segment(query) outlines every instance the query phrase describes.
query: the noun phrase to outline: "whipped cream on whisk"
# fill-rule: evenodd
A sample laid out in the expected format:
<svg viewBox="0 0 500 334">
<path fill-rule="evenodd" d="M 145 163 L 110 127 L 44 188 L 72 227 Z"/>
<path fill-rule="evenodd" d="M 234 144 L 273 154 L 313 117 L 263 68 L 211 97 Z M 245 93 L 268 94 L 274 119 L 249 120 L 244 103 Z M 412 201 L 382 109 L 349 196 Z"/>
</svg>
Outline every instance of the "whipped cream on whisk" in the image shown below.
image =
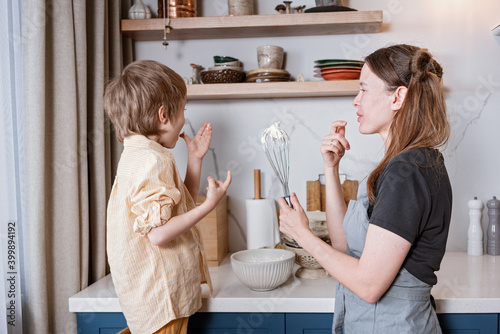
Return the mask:
<svg viewBox="0 0 500 334">
<path fill-rule="evenodd" d="M 261 141 L 262 145 L 266 145 L 266 142 L 268 138 L 274 141 L 281 141 L 285 144 L 289 144 L 289 137 L 287 133 L 280 128 L 280 122 L 276 122 L 262 132 Z"/>
</svg>

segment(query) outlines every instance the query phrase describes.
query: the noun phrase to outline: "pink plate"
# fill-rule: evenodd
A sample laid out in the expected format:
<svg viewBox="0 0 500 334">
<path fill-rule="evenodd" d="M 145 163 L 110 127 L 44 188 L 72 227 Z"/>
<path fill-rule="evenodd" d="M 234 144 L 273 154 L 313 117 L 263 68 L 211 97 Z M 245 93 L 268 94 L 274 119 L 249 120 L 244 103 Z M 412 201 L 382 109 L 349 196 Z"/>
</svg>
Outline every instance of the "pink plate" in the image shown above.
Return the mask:
<svg viewBox="0 0 500 334">
<path fill-rule="evenodd" d="M 344 67 L 342 68 L 333 68 L 315 69 L 314 72 L 317 73 L 331 73 L 341 71 L 351 71 L 360 73 L 362 69 L 358 68 Z"/>
<path fill-rule="evenodd" d="M 359 79 L 360 75 L 360 72 L 348 71 L 336 71 L 338 72 L 323 73 L 314 75 L 315 77 L 322 76 L 324 80 L 330 81 L 335 80 L 352 80 Z"/>
</svg>

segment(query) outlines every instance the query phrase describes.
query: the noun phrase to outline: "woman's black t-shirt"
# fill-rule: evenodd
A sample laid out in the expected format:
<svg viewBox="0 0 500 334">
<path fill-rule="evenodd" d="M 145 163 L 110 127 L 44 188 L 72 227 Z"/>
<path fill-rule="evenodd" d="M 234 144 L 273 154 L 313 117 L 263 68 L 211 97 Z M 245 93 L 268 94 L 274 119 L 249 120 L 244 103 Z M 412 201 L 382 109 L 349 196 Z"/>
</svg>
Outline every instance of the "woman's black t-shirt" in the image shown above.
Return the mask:
<svg viewBox="0 0 500 334">
<path fill-rule="evenodd" d="M 392 232 L 409 241 L 412 245 L 403 265 L 406 270 L 425 283 L 432 285 L 436 284 L 437 278 L 434 272 L 439 270 L 440 264 L 445 252 L 451 216 L 452 204 L 452 190 L 442 155 L 439 151 L 427 148 L 417 148 L 403 152 L 396 156 L 386 165 L 377 181 L 375 192 L 376 200 L 374 204 L 369 206 L 368 211 L 370 223 L 379 226 Z"/>
</svg>

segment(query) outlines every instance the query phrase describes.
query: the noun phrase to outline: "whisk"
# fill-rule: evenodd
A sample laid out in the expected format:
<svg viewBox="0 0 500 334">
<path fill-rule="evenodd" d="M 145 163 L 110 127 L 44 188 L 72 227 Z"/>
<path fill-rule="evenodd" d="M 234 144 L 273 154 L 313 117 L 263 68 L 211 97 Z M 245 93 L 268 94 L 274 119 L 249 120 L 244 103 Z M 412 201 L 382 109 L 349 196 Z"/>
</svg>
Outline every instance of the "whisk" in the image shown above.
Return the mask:
<svg viewBox="0 0 500 334">
<path fill-rule="evenodd" d="M 262 145 L 268 159 L 275 173 L 282 185 L 285 200 L 287 201 L 288 205 L 292 207 L 290 200 L 290 196 L 288 184 L 289 176 L 289 148 L 290 140 L 288 134 L 280 128 L 280 122 L 276 122 L 268 128 L 262 132 L 261 141 Z M 281 232 L 280 234 L 281 244 L 283 244 L 283 240 L 287 239 Z M 301 247 L 293 240 L 291 240 L 293 247 Z"/>
<path fill-rule="evenodd" d="M 282 185 L 285 200 L 290 205 L 289 197 L 290 197 L 288 185 L 289 175 L 289 148 L 290 140 L 288 134 L 280 128 L 280 122 L 276 122 L 268 128 L 263 131 L 261 138 L 262 145 L 268 159 L 275 173 Z"/>
</svg>

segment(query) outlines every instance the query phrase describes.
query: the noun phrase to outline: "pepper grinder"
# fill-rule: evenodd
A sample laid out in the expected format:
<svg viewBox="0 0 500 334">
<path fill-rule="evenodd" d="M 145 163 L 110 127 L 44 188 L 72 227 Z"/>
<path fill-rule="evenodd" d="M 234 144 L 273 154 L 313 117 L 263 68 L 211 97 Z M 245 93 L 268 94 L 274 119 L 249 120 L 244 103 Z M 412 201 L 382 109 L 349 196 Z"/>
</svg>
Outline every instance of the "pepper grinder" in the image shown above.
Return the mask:
<svg viewBox="0 0 500 334">
<path fill-rule="evenodd" d="M 496 199 L 496 196 L 493 196 L 493 198 L 487 202 L 489 221 L 487 232 L 487 254 L 492 255 L 500 255 L 500 225 L 499 221 L 500 209 L 500 201 Z"/>
<path fill-rule="evenodd" d="M 470 223 L 468 230 L 468 245 L 467 249 L 469 255 L 474 256 L 479 256 L 483 255 L 483 231 L 481 225 L 481 219 L 482 213 L 483 203 L 475 197 L 468 202 L 469 211 Z"/>
</svg>

